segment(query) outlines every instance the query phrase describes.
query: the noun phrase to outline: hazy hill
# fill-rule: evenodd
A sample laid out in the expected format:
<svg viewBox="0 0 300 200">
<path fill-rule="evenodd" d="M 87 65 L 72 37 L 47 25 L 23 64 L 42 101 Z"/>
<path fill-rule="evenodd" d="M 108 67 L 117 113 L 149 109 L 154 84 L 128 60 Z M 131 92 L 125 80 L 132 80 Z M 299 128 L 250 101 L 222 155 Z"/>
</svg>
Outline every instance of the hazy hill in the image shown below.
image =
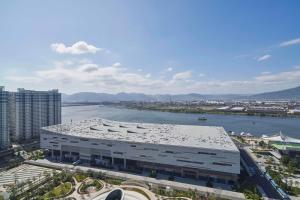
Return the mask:
<svg viewBox="0 0 300 200">
<path fill-rule="evenodd" d="M 242 99 L 273 100 L 300 100 L 300 87 L 293 88 L 274 92 L 264 93 L 252 95 L 239 95 L 235 94 L 219 95 L 204 95 L 195 93 L 187 94 L 169 95 L 171 94 L 152 95 L 148 95 L 140 93 L 123 93 L 113 94 L 103 93 L 83 92 L 77 93 L 70 95 L 63 94 L 62 96 L 63 102 L 100 102 L 109 101 L 113 102 L 122 101 L 191 101 L 196 100 L 194 101 L 201 100 L 237 100 Z"/>
<path fill-rule="evenodd" d="M 300 85 L 299 87 L 283 90 L 279 91 L 263 93 L 254 95 L 251 96 L 252 99 L 259 99 L 264 100 L 262 99 L 269 100 L 300 100 Z"/>
</svg>

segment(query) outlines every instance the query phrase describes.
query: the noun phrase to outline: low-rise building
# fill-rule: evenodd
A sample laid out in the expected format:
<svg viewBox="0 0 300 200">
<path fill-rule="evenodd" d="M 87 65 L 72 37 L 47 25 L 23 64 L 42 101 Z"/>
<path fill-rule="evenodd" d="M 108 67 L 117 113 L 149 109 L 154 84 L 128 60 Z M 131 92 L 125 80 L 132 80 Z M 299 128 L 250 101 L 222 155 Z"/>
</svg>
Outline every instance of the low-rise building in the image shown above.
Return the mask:
<svg viewBox="0 0 300 200">
<path fill-rule="evenodd" d="M 214 181 L 222 183 L 232 183 L 237 180 L 237 177 L 240 172 L 240 153 L 236 146 L 226 132 L 222 127 L 180 125 L 119 122 L 102 119 L 93 119 L 75 123 L 70 123 L 46 127 L 42 129 L 41 138 L 41 148 L 50 150 L 52 158 L 72 162 L 87 162 L 95 165 L 110 166 L 117 166 L 123 169 L 156 171 L 161 173 Z"/>
<path fill-rule="evenodd" d="M 264 135 L 262 138 L 264 141 L 274 147 L 279 152 L 284 155 L 287 155 L 292 158 L 296 158 L 299 162 L 300 160 L 300 140 L 298 139 L 292 138 L 282 134 L 281 132 L 280 134 L 269 136 Z"/>
</svg>

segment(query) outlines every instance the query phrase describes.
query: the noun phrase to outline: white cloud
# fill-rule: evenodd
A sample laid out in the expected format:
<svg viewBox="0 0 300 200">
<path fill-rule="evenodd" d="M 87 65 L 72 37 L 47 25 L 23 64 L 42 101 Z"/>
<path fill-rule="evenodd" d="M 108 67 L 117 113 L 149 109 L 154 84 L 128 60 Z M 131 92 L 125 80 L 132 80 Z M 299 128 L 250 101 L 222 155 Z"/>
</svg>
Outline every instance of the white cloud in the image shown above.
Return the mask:
<svg viewBox="0 0 300 200">
<path fill-rule="evenodd" d="M 95 64 L 85 64 L 81 65 L 78 69 L 79 71 L 86 72 L 93 72 L 98 70 L 99 69 L 97 65 Z"/>
<path fill-rule="evenodd" d="M 174 70 L 173 69 L 172 67 L 168 67 L 167 70 L 168 71 L 170 72 Z"/>
<path fill-rule="evenodd" d="M 293 39 L 288 41 L 283 42 L 278 46 L 283 47 L 287 47 L 288 46 L 300 44 L 300 38 L 295 38 L 297 39 Z"/>
<path fill-rule="evenodd" d="M 184 80 L 188 79 L 192 77 L 192 72 L 190 71 L 184 71 L 186 72 L 181 72 L 173 75 L 173 80 Z"/>
<path fill-rule="evenodd" d="M 103 66 L 92 62 L 68 61 L 55 62 L 53 67 L 37 71 L 27 77 L 20 74 L 12 74 L 5 78 L 12 85 L 20 85 L 34 89 L 49 89 L 49 85 L 53 88 L 58 88 L 63 92 L 72 93 L 76 92 L 89 91 L 113 93 L 120 92 L 137 92 L 153 94 L 162 93 L 169 93 L 173 94 L 184 93 L 250 93 L 274 90 L 300 85 L 300 69 L 295 69 L 275 74 L 271 74 L 267 72 L 261 74 L 248 80 L 217 80 L 207 77 L 205 81 L 200 78 L 203 74 L 198 74 L 192 77 L 192 71 L 186 71 L 175 74 L 171 77 L 167 76 L 158 76 L 130 70 L 121 65 L 117 67 L 113 64 L 109 66 Z"/>
<path fill-rule="evenodd" d="M 113 67 L 121 67 L 121 63 L 117 62 L 113 64 Z"/>
<path fill-rule="evenodd" d="M 267 71 L 261 72 L 262 76 L 263 75 L 271 74 L 271 72 Z"/>
<path fill-rule="evenodd" d="M 202 73 L 198 74 L 198 77 L 205 77 L 207 75 L 205 74 Z"/>
<path fill-rule="evenodd" d="M 19 83 L 26 83 L 24 84 L 31 83 L 37 84 L 43 81 L 42 80 L 42 79 L 38 77 L 22 76 L 10 76 L 6 77 L 6 79 L 7 80 Z"/>
<path fill-rule="evenodd" d="M 289 82 L 300 83 L 300 70 L 294 70 L 290 71 L 287 71 L 276 74 L 269 74 L 263 75 L 256 77 L 255 76 L 255 80 L 262 82 L 269 83 L 287 83 Z"/>
<path fill-rule="evenodd" d="M 80 54 L 93 53 L 93 54 L 97 52 L 97 51 L 101 51 L 105 49 L 98 48 L 92 45 L 88 44 L 84 41 L 79 41 L 68 47 L 65 44 L 61 43 L 57 43 L 51 44 L 51 49 L 56 52 L 60 54 Z"/>
<path fill-rule="evenodd" d="M 259 62 L 267 60 L 271 58 L 271 55 L 267 54 L 262 56 L 257 58 L 258 63 Z"/>
</svg>

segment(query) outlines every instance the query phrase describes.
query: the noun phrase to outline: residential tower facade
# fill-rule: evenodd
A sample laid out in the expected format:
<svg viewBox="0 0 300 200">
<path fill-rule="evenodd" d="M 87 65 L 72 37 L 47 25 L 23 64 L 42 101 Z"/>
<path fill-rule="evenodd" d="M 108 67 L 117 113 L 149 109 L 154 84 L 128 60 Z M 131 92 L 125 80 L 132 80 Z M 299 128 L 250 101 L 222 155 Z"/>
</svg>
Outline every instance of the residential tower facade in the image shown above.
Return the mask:
<svg viewBox="0 0 300 200">
<path fill-rule="evenodd" d="M 39 137 L 41 131 L 41 127 L 53 125 L 61 123 L 61 95 L 58 90 L 40 91 L 27 90 L 20 88 L 15 92 L 10 92 L 4 91 L 4 87 L 0 90 L 1 98 L 1 123 L 4 126 L 1 129 L 1 137 L 3 141 L 0 146 L 7 146 L 10 141 L 20 142 L 19 141 L 34 139 Z"/>
</svg>

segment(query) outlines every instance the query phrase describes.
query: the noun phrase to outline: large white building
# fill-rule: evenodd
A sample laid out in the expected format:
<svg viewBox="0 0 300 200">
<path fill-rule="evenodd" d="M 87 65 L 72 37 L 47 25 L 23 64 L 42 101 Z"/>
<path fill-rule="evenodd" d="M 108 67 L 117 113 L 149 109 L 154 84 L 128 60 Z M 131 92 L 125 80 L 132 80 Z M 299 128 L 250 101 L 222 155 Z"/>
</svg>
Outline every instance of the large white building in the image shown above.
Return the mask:
<svg viewBox="0 0 300 200">
<path fill-rule="evenodd" d="M 0 87 L 0 131 L 0 146 L 5 147 L 9 145 L 11 141 L 21 141 L 39 137 L 41 129 L 39 128 L 46 126 L 57 124 L 61 123 L 61 95 L 58 90 L 42 91 L 35 91 L 22 89 L 18 89 L 17 92 L 9 92 L 4 90 L 4 87 Z"/>
<path fill-rule="evenodd" d="M 75 162 L 79 160 L 82 162 L 90 162 L 91 164 L 105 166 L 117 166 L 122 169 L 141 170 L 156 170 L 162 173 L 172 174 L 180 176 L 191 177 L 206 180 L 210 180 L 225 183 L 235 181 L 240 171 L 240 154 L 238 149 L 222 127 L 180 125 L 162 124 L 132 123 L 111 121 L 103 119 L 94 119 L 80 122 L 57 125 L 42 128 L 41 139 L 41 148 L 48 149 L 53 159 L 59 159 L 65 161 Z"/>
</svg>

